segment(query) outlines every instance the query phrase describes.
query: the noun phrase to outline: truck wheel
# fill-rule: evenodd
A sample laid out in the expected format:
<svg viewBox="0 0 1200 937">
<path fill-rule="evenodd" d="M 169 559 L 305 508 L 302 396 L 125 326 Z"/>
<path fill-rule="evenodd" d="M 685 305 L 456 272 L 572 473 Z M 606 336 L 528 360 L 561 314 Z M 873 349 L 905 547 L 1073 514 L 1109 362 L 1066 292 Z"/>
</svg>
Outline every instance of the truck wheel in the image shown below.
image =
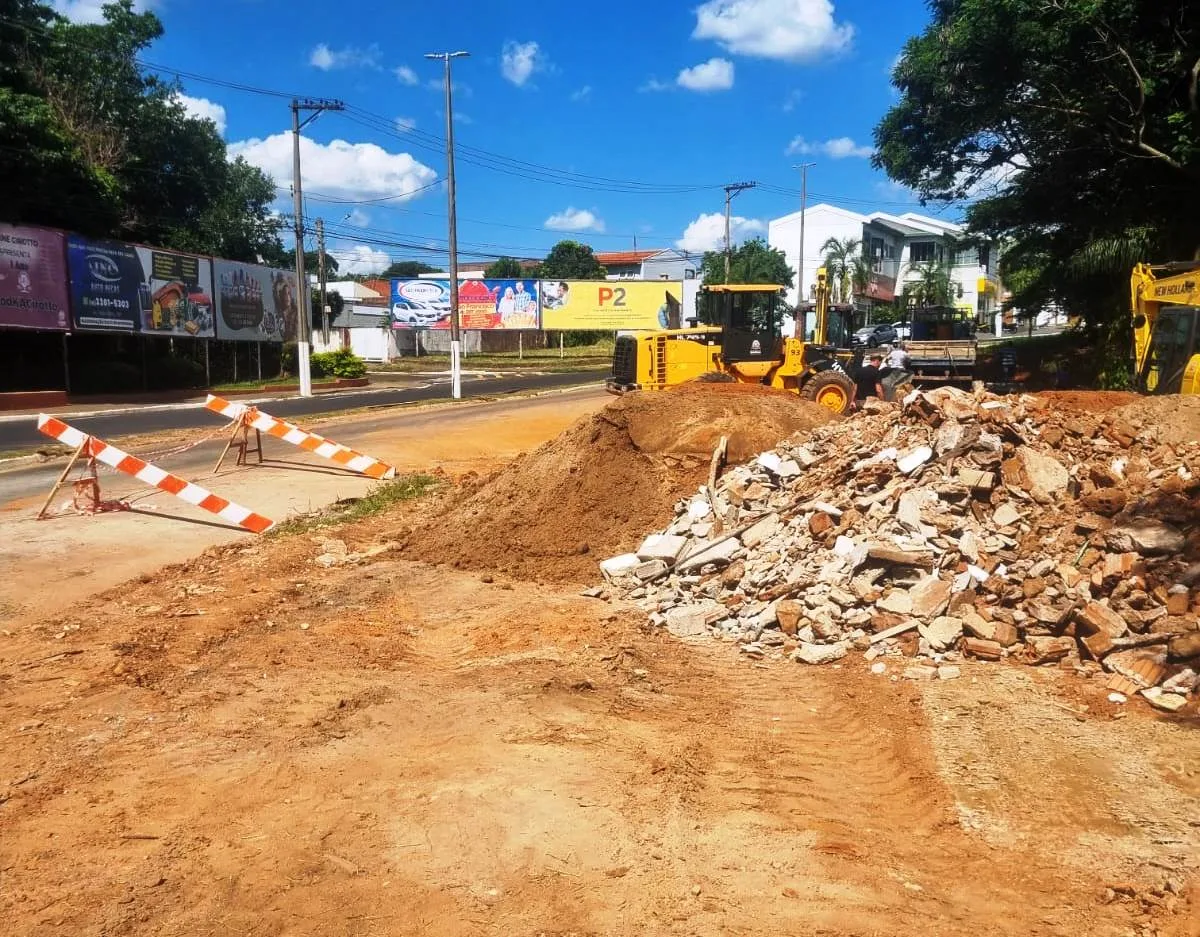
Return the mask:
<svg viewBox="0 0 1200 937">
<path fill-rule="evenodd" d="M 838 414 L 845 414 L 850 410 L 855 394 L 855 383 L 846 375 L 840 371 L 828 370 L 816 374 L 800 389 L 801 396 L 817 403 Z"/>
<path fill-rule="evenodd" d="M 695 382 L 704 383 L 736 383 L 736 378 L 729 374 L 719 371 L 712 371 L 699 374 L 694 380 Z"/>
</svg>

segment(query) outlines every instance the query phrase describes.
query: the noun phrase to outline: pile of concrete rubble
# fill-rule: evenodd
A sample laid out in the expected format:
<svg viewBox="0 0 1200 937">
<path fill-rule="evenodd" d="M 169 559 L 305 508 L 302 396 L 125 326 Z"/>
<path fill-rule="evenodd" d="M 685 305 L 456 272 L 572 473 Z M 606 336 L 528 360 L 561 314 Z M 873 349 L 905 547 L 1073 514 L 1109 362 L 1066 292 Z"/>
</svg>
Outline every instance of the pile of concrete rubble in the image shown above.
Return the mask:
<svg viewBox="0 0 1200 937">
<path fill-rule="evenodd" d="M 676 506 L 676 520 L 664 531 L 647 537 L 638 550 L 600 563 L 610 589 L 639 604 L 655 623 L 682 637 L 710 634 L 735 642 L 751 657 L 786 656 L 807 664 L 825 664 L 861 651 L 875 672 L 911 679 L 955 678 L 961 658 L 1059 665 L 1105 681 L 1114 703 L 1138 692 L 1160 710 L 1180 711 L 1200 689 L 1200 534 L 1191 531 L 1200 501 L 1200 443 L 1167 446 L 1156 428 L 1132 418 L 1057 410 L 1035 395 L 1005 397 L 943 388 L 910 394 L 902 404 L 871 402 L 864 412 L 763 453 Z"/>
</svg>

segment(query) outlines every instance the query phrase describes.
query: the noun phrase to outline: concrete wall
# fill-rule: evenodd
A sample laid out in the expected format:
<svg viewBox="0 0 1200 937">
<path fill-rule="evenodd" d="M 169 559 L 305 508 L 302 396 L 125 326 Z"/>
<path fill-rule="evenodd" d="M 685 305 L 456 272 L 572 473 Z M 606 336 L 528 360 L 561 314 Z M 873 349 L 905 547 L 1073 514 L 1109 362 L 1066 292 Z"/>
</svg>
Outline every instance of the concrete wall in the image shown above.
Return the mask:
<svg viewBox="0 0 1200 937">
<path fill-rule="evenodd" d="M 840 239 L 851 238 L 862 240 L 866 216 L 827 205 L 820 204 L 809 207 L 806 213 L 803 282 L 800 294 L 807 299 L 816 283 L 816 273 L 823 259 L 822 245 L 831 237 Z M 783 251 L 791 268 L 799 272 L 800 211 L 769 222 L 768 241 L 770 246 Z M 788 302 L 794 306 L 797 301 L 797 290 L 794 284 L 787 294 Z"/>
</svg>

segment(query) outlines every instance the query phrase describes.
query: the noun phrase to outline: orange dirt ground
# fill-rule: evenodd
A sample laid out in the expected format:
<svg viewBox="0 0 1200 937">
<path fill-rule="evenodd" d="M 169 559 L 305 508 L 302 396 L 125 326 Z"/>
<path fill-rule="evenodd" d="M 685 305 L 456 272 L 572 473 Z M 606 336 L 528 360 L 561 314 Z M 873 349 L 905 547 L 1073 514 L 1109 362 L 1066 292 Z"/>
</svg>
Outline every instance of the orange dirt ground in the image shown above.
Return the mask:
<svg viewBox="0 0 1200 937">
<path fill-rule="evenodd" d="M 398 527 L 428 529 L 435 504 L 416 504 L 347 526 L 227 544 L 49 616 L 30 609 L 0 625 L 0 915 L 6 936 L 39 937 L 530 935 L 1019 935 L 1200 937 L 1195 877 L 1200 860 L 1200 746 L 1195 725 L 1132 708 L 1112 718 L 1102 690 L 1057 670 L 965 663 L 963 679 L 921 686 L 871 676 L 860 662 L 821 668 L 747 661 L 719 643 L 687 644 L 646 626 L 641 612 L 522 581 L 413 562 L 392 538 Z M 326 569 L 313 562 L 333 536 L 370 559 Z"/>
<path fill-rule="evenodd" d="M 562 435 L 501 470 L 467 495 L 457 492 L 445 500 L 444 510 L 414 531 L 399 531 L 412 556 L 462 567 L 498 570 L 536 581 L 587 582 L 595 577 L 597 560 L 637 545 L 648 531 L 669 520 L 673 503 L 706 479 L 712 452 L 723 435 L 728 439 L 728 461 L 738 464 L 797 432 L 809 430 L 834 418 L 826 409 L 787 393 L 748 384 L 682 385 L 662 393 L 627 395 L 577 422 Z"/>
</svg>

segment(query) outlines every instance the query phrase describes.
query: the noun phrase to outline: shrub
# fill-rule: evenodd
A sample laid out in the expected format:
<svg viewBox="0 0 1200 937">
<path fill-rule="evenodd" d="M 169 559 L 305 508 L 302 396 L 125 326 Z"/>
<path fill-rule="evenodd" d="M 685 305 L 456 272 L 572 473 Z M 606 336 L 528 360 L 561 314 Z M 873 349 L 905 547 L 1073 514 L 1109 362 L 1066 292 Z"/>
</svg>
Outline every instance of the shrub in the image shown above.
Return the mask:
<svg viewBox="0 0 1200 937">
<path fill-rule="evenodd" d="M 329 377 L 347 379 L 354 379 L 363 377 L 366 372 L 366 365 L 364 361 L 348 349 L 340 349 L 335 351 L 313 354 L 309 357 L 312 377 Z"/>
</svg>

